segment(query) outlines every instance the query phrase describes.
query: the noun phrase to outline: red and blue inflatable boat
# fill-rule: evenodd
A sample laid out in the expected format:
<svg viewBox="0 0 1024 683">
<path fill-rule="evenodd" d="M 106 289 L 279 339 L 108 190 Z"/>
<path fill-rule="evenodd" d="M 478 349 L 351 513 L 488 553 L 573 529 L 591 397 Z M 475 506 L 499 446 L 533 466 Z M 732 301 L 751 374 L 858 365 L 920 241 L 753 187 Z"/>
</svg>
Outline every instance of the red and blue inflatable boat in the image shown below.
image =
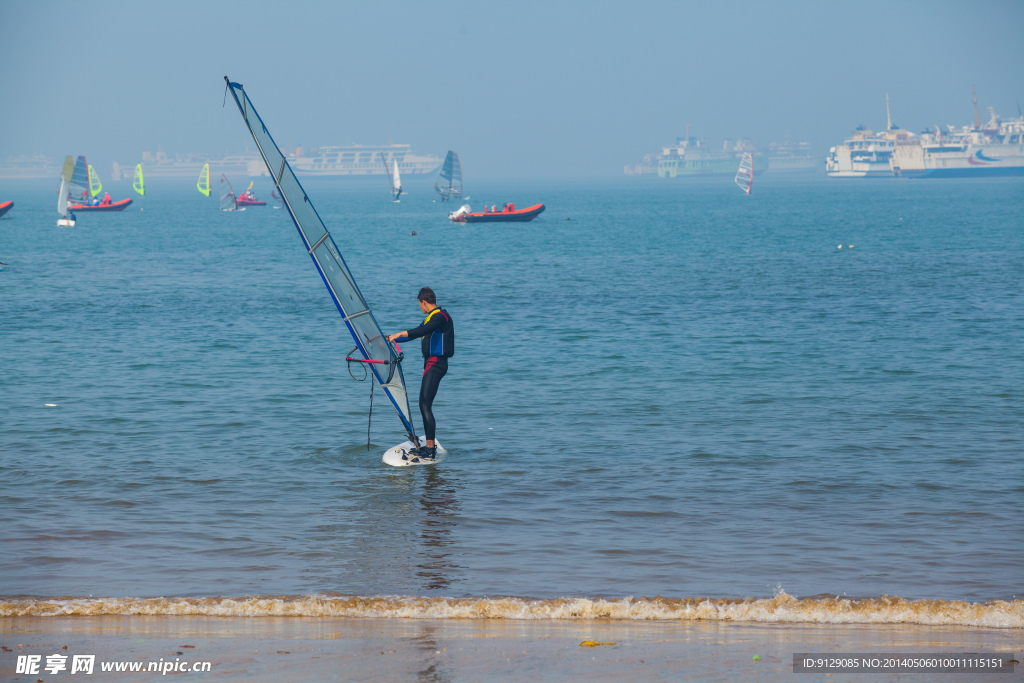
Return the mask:
<svg viewBox="0 0 1024 683">
<path fill-rule="evenodd" d="M 475 213 L 470 211 L 469 206 L 465 205 L 458 210 L 450 214 L 449 219 L 455 222 L 480 223 L 493 222 L 516 222 L 531 221 L 546 209 L 542 203 L 523 209 L 516 210 L 514 204 L 506 204 L 501 211 L 493 211 L 487 210 Z"/>
</svg>

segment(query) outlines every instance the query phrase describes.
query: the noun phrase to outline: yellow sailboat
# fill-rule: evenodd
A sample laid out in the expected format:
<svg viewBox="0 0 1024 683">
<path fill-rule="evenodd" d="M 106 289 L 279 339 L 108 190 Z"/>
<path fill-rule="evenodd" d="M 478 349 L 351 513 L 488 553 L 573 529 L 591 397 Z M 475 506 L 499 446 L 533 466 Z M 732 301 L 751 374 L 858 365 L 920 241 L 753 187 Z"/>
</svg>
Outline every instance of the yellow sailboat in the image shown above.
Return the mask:
<svg viewBox="0 0 1024 683">
<path fill-rule="evenodd" d="M 144 181 L 142 165 L 138 164 L 136 168 L 135 176 L 133 184 L 133 189 L 139 194 L 143 196 L 145 195 Z"/>
<path fill-rule="evenodd" d="M 197 190 L 209 198 L 210 192 L 210 169 L 208 163 L 203 166 L 197 182 Z"/>
<path fill-rule="evenodd" d="M 88 172 L 89 188 L 91 196 L 94 197 L 98 195 L 102 190 L 102 184 L 94 168 L 90 165 L 88 165 Z"/>
</svg>

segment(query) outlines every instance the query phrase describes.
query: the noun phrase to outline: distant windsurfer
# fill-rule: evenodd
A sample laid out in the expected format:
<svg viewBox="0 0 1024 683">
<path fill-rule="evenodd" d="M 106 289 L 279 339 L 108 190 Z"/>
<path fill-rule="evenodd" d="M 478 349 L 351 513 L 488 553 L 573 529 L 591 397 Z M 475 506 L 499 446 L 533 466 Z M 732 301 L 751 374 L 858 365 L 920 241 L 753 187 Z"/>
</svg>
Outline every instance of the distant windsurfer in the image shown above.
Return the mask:
<svg viewBox="0 0 1024 683">
<path fill-rule="evenodd" d="M 422 338 L 421 348 L 424 359 L 424 369 L 419 398 L 419 405 L 423 421 L 426 440 L 425 446 L 418 446 L 402 459 L 421 458 L 432 459 L 436 457 L 436 424 L 432 410 L 432 404 L 437 393 L 441 379 L 446 375 L 448 368 L 448 360 L 454 353 L 454 329 L 451 317 L 447 311 L 438 307 L 434 291 L 428 287 L 424 287 L 419 291 L 418 300 L 421 310 L 426 316 L 422 324 L 414 329 L 401 332 L 387 336 L 388 342 L 401 341 Z"/>
</svg>

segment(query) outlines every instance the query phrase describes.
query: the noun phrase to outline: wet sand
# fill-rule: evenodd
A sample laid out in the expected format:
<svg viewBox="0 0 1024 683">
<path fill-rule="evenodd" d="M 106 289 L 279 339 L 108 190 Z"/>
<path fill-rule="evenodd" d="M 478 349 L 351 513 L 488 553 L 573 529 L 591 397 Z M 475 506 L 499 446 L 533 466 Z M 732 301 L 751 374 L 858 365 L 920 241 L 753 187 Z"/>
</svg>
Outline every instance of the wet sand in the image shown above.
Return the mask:
<svg viewBox="0 0 1024 683">
<path fill-rule="evenodd" d="M 99 662 L 116 660 L 212 662 L 211 673 L 176 674 L 208 680 L 289 681 L 337 680 L 352 681 L 407 680 L 440 681 L 498 680 L 741 680 L 775 681 L 852 680 L 928 680 L 928 675 L 793 674 L 793 652 L 1014 652 L 1020 659 L 1024 636 L 1018 629 L 892 625 L 825 625 L 700 622 L 471 620 L 467 619 L 332 619 L 263 617 L 251 618 L 110 616 L 106 617 L 25 617 L 0 619 L 0 644 L 12 651 L 0 653 L 0 680 L 50 680 L 50 675 L 14 677 L 16 654 L 74 654 L 97 654 L 96 672 L 90 680 L 151 681 L 159 673 L 99 673 Z M 1018 666 L 1015 673 L 984 680 L 1024 680 L 1024 669 Z M 979 675 L 946 675 L 941 681 L 978 680 Z M 584 647 L 580 642 L 615 643 Z"/>
</svg>

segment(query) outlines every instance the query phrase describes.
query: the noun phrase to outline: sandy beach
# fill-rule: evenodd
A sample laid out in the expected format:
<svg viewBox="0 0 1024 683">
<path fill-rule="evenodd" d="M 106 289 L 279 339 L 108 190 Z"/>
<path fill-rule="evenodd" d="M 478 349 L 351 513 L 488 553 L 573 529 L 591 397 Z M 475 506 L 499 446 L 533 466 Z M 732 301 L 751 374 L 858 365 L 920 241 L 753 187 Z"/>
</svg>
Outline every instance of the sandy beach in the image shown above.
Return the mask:
<svg viewBox="0 0 1024 683">
<path fill-rule="evenodd" d="M 774 681 L 793 680 L 792 659 L 795 652 L 918 652 L 923 653 L 1020 652 L 1022 639 L 1019 630 L 888 625 L 828 625 L 689 623 L 409 619 L 210 618 L 112 617 L 31 617 L 0 619 L 0 638 L 5 649 L 0 658 L 4 680 L 36 680 L 30 676 L 13 676 L 17 654 L 47 654 L 96 654 L 98 680 L 149 681 L 158 673 L 99 673 L 100 661 L 211 662 L 210 672 L 179 674 L 215 680 L 279 681 L 284 680 L 415 680 L 438 681 L 485 680 L 678 680 L 684 678 Z M 921 675 L 871 674 L 871 681 L 924 680 Z M 975 675 L 944 675 L 942 681 L 977 680 Z M 809 674 L 799 680 L 826 680 L 826 674 Z M 853 674 L 834 674 L 835 680 L 853 680 Z M 999 680 L 1021 680 L 1019 669 L 1012 677 L 998 676 Z"/>
</svg>

